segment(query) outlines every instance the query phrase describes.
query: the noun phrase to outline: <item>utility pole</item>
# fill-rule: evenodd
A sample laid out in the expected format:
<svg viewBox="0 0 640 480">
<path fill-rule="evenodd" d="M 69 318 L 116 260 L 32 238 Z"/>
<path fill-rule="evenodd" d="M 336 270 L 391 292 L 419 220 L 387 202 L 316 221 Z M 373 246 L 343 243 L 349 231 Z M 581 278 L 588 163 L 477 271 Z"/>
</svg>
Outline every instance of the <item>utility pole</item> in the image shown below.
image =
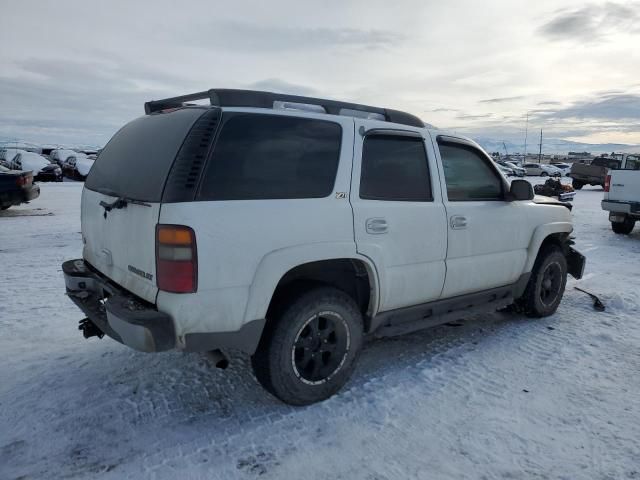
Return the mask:
<svg viewBox="0 0 640 480">
<path fill-rule="evenodd" d="M 542 128 L 540 131 L 539 154 L 538 161 L 539 165 L 541 163 L 542 153 Z"/>
<path fill-rule="evenodd" d="M 527 146 L 528 128 L 528 124 L 529 112 L 527 112 L 526 117 L 525 135 L 524 148 L 524 154 L 523 163 L 526 163 Z"/>
<path fill-rule="evenodd" d="M 502 143 L 503 145 L 503 149 L 504 147 L 506 157 L 508 158 L 509 156 L 504 140 Z"/>
</svg>

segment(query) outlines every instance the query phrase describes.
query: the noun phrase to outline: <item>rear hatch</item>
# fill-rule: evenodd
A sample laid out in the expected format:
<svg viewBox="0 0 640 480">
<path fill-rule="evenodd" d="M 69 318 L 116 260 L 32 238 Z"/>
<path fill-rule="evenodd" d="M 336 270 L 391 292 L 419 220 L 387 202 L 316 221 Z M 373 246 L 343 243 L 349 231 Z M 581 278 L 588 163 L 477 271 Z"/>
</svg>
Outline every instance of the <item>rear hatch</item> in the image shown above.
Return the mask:
<svg viewBox="0 0 640 480">
<path fill-rule="evenodd" d="M 204 110 L 200 108 L 186 108 L 164 113 L 157 113 L 139 118 L 129 123 L 116 133 L 100 154 L 88 175 L 82 195 L 81 222 L 84 246 L 83 257 L 93 267 L 122 287 L 143 299 L 154 303 L 157 294 L 155 241 L 156 231 L 166 181 L 175 159 L 187 135 Z"/>
<path fill-rule="evenodd" d="M 597 182 L 600 178 L 604 181 L 605 175 L 606 177 L 607 168 L 602 166 L 585 164 L 574 163 L 571 168 L 570 172 L 572 177 L 579 179 L 596 180 Z"/>
</svg>

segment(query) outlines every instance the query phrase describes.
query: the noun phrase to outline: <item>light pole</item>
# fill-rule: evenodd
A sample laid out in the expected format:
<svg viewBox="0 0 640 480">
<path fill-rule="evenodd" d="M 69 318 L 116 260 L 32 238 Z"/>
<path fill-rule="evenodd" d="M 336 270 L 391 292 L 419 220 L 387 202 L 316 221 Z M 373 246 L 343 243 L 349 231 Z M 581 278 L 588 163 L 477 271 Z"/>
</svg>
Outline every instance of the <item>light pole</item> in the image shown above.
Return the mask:
<svg viewBox="0 0 640 480">
<path fill-rule="evenodd" d="M 525 135 L 524 148 L 524 152 L 523 163 L 526 163 L 527 146 L 528 128 L 528 124 L 529 112 L 527 112 L 526 115 Z"/>
<path fill-rule="evenodd" d="M 540 131 L 540 135 L 539 152 L 538 161 L 539 165 L 541 163 L 542 153 L 542 128 Z"/>
</svg>

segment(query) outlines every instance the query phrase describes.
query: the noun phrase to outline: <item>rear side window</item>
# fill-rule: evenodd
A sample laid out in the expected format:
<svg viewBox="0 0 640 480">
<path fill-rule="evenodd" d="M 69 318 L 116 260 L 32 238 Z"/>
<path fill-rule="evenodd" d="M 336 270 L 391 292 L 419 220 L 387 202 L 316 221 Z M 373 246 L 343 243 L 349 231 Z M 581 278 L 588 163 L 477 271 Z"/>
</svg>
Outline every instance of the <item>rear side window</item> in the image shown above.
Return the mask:
<svg viewBox="0 0 640 480">
<path fill-rule="evenodd" d="M 328 196 L 333 190 L 339 160 L 342 130 L 339 124 L 321 120 L 284 116 L 256 114 L 241 114 L 230 117 L 224 124 L 215 145 L 214 152 L 208 163 L 199 193 L 199 200 L 233 200 L 319 198 Z"/>
<path fill-rule="evenodd" d="M 152 202 L 160 202 L 166 180 L 177 153 L 194 123 L 206 110 L 197 108 L 184 108 L 173 112 L 148 115 L 139 118 L 127 124 L 114 135 L 97 158 L 88 176 L 85 185 L 87 189 L 114 196 L 122 196 L 137 200 Z"/>
<path fill-rule="evenodd" d="M 503 200 L 503 185 L 501 177 L 497 174 L 489 164 L 489 160 L 479 151 L 473 147 L 454 143 L 439 143 L 439 148 L 442 160 L 447 188 L 448 201 L 464 201 Z"/>
<path fill-rule="evenodd" d="M 626 170 L 640 170 L 640 156 L 634 155 L 629 155 L 626 160 L 625 167 Z"/>
<path fill-rule="evenodd" d="M 432 201 L 432 196 L 429 172 L 426 152 L 422 138 L 387 135 L 373 135 L 365 137 L 363 145 L 360 186 L 360 198 L 372 200 L 403 201 Z"/>
</svg>

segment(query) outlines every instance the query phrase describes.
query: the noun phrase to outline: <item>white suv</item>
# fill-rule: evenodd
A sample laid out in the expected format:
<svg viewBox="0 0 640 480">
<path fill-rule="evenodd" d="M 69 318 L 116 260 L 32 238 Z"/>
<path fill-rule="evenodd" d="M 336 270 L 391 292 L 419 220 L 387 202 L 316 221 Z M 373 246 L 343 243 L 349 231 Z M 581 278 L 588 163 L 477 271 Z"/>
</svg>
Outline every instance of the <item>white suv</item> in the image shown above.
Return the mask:
<svg viewBox="0 0 640 480">
<path fill-rule="evenodd" d="M 212 351 L 225 364 L 221 349 L 238 349 L 250 354 L 257 379 L 269 391 L 287 403 L 301 405 L 323 400 L 340 390 L 351 374 L 365 337 L 402 334 L 465 316 L 514 304 L 532 317 L 554 314 L 563 295 L 567 272 L 580 279 L 585 258 L 570 247 L 571 216 L 566 204 L 534 195 L 530 184 L 522 179 L 507 183 L 487 154 L 469 139 L 427 129 L 419 118 L 398 111 L 320 99 L 241 90 L 211 90 L 200 93 L 146 103 L 146 114 L 123 127 L 104 148 L 86 180 L 82 198 L 83 258 L 63 263 L 68 296 L 87 314 L 80 326 L 86 337 L 105 334 L 140 351 Z M 184 105 L 205 98 L 211 106 Z"/>
</svg>

